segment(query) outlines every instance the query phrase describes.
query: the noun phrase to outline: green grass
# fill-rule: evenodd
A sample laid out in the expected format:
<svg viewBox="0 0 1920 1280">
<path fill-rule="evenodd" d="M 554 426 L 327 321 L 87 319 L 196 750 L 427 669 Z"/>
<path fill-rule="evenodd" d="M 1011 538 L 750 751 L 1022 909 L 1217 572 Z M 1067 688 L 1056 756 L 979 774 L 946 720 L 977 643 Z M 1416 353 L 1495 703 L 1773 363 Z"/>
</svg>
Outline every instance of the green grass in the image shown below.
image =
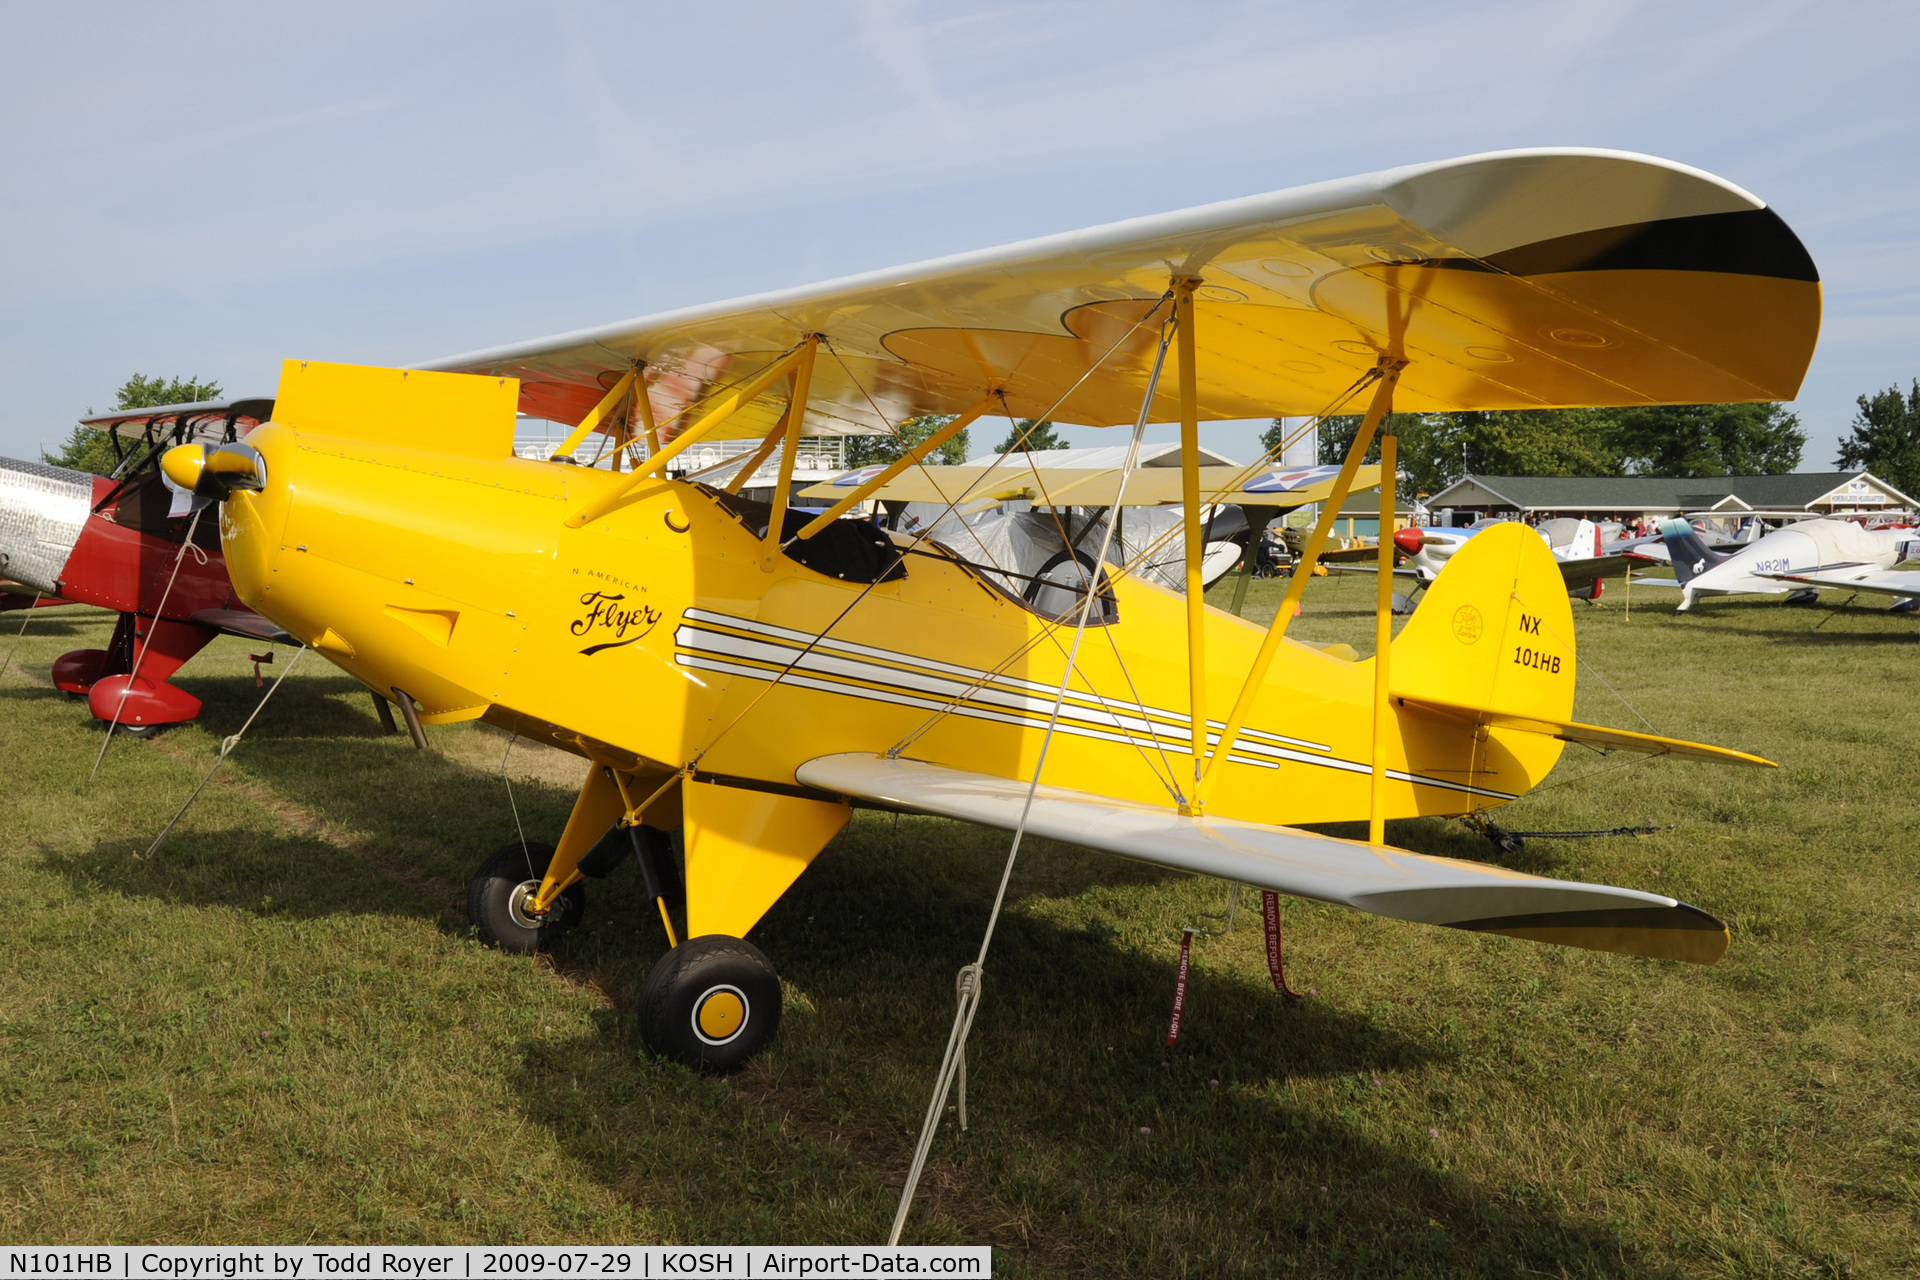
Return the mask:
<svg viewBox="0 0 1920 1280">
<path fill-rule="evenodd" d="M 1734 949 L 1712 970 L 1453 933 L 1287 901 L 1289 974 L 1316 997 L 1283 1005 L 1268 986 L 1255 910 L 1229 935 L 1202 939 L 1183 1044 L 1162 1047 L 1180 926 L 1224 907 L 1226 887 L 1060 846 L 1029 844 L 991 961 L 971 1056 L 971 1131 L 943 1128 L 910 1240 L 992 1242 L 1007 1275 L 1886 1275 L 1920 1271 L 1919 892 L 1908 718 L 1916 696 L 1916 622 L 1860 607 L 1832 617 L 1767 602 L 1709 601 L 1682 617 L 1648 589 L 1628 620 L 1611 588 L 1601 608 L 1575 606 L 1583 659 L 1579 717 L 1636 728 L 1604 677 L 1663 733 L 1752 749 L 1784 765 L 1770 773 L 1661 760 L 1632 764 L 1572 750 L 1546 786 L 1502 814 L 1527 830 L 1674 824 L 1638 841 L 1530 842 L 1513 866 L 1670 892 L 1730 921 Z M 954 973 L 977 946 L 1006 837 L 940 821 L 861 814 L 842 849 L 817 863 L 755 933 L 790 987 L 781 1040 L 746 1073 L 721 1083 L 645 1060 L 624 1014 L 664 940 L 636 897 L 631 867 L 592 887 L 588 924 L 550 958 L 519 960 L 474 944 L 459 906 L 466 875 L 515 829 L 498 765 L 506 737 L 478 725 L 432 729 L 433 753 L 380 735 L 364 691 L 309 655 L 160 854 L 137 858 L 258 698 L 242 641 L 218 641 L 180 680 L 208 702 L 203 722 L 146 743 L 116 740 L 90 786 L 98 730 L 43 682 L 55 655 L 105 638 L 107 615 L 68 610 L 35 618 L 0 689 L 0 859 L 11 888 L 0 990 L 0 1235 L 9 1241 L 872 1241 L 883 1238 L 951 1011 Z M 552 839 L 569 811 L 571 762 L 519 745 L 509 761 L 527 834 Z M 1371 648 L 1369 580 L 1315 580 L 1294 634 Z M 1422 819 L 1390 826 L 1394 841 L 1423 851 L 1489 857 L 1458 824 Z M 1274 608 L 1277 584 L 1255 583 L 1250 616 Z"/>
</svg>

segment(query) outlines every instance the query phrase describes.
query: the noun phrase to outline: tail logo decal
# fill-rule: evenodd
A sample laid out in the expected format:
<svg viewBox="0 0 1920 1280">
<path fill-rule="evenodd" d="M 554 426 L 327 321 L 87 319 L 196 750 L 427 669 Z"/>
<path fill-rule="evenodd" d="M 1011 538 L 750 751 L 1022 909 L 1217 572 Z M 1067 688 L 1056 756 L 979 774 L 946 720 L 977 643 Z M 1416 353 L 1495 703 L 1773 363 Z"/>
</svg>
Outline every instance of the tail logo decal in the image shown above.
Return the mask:
<svg viewBox="0 0 1920 1280">
<path fill-rule="evenodd" d="M 1461 606 L 1454 612 L 1451 623 L 1454 636 L 1462 645 L 1471 645 L 1477 642 L 1485 630 L 1485 622 L 1483 616 L 1476 606 L 1468 604 Z"/>
</svg>

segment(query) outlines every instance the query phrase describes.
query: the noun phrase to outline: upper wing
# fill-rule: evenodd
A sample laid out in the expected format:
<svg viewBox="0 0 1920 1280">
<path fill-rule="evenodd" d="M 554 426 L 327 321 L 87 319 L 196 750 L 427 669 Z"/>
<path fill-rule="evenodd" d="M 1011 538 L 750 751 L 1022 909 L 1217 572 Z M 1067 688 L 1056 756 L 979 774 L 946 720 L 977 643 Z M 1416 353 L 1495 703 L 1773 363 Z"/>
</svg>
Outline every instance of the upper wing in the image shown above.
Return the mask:
<svg viewBox="0 0 1920 1280">
<path fill-rule="evenodd" d="M 213 442 L 243 434 L 271 417 L 275 402 L 274 397 L 251 397 L 120 410 L 81 418 L 81 424 L 128 437 L 139 437 L 156 427 L 160 435 L 183 443 L 198 440 Z"/>
<path fill-rule="evenodd" d="M 1183 817 L 1171 811 L 1044 785 L 1035 794 L 1025 827 L 1033 833 L 1142 860 L 1401 919 L 1593 949 L 1710 964 L 1722 957 L 1729 941 L 1725 925 L 1698 909 L 1665 897 L 1638 891 L 1534 877 L 1495 866 L 1422 855 L 1290 829 L 1227 819 Z M 1019 822 L 1028 791 L 1026 783 L 905 760 L 850 754 L 817 758 L 796 771 L 800 783 L 908 811 L 939 815 L 1012 830 Z"/>
<path fill-rule="evenodd" d="M 1043 506 L 1111 507 L 1118 495 L 1120 471 L 1114 468 L 1035 468 L 1020 464 L 1016 458 L 990 470 L 979 466 L 922 466 L 908 469 L 874 494 L 881 500 L 948 503 L 966 496 L 966 501 L 1026 499 Z M 1328 499 L 1337 467 L 1272 470 L 1249 478 L 1241 467 L 1209 467 L 1199 470 L 1202 502 L 1291 508 Z M 1182 477 L 1179 468 L 1157 467 L 1136 469 L 1127 480 L 1124 506 L 1153 506 L 1180 502 Z M 802 497 L 836 500 L 875 472 L 863 468 L 801 490 Z M 1351 489 L 1355 492 L 1379 487 L 1379 465 L 1361 466 Z M 1241 480 L 1237 488 L 1220 487 Z"/>
<path fill-rule="evenodd" d="M 1321 413 L 1384 355 L 1407 358 L 1394 408 L 1415 411 L 1782 400 L 1794 398 L 1816 340 L 1821 307 L 1817 271 L 1798 239 L 1759 199 L 1711 174 L 1623 151 L 1538 149 L 1485 154 L 1293 188 L 442 359 L 424 368 L 519 377 L 523 412 L 576 422 L 634 361 L 645 361 L 652 414 L 660 422 L 758 370 L 810 334 L 825 335 L 803 429 L 818 434 L 882 430 L 910 416 L 958 412 L 999 391 L 1009 415 L 1105 426 L 1135 421 L 1166 308 L 1156 309 L 1174 279 L 1196 279 L 1197 416 L 1213 420 Z M 728 423 L 731 436 L 762 435 L 784 410 L 773 395 Z M 1166 376 L 1148 410 L 1150 421 L 1178 420 L 1178 379 Z"/>
<path fill-rule="evenodd" d="M 1920 570 L 1897 570 L 1866 567 L 1856 567 L 1847 569 L 1829 569 L 1803 574 L 1761 574 L 1757 576 L 1808 586 L 1871 592 L 1902 597 L 1920 597 Z"/>
</svg>

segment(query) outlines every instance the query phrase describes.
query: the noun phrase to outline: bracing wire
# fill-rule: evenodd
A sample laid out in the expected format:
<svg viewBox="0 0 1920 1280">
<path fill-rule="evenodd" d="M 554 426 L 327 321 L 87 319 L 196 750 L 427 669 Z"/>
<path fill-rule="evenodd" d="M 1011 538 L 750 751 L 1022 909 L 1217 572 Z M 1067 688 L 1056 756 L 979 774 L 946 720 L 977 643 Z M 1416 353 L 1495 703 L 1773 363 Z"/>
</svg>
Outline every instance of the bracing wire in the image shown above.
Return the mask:
<svg viewBox="0 0 1920 1280">
<path fill-rule="evenodd" d="M 849 603 L 786 664 L 773 675 L 747 704 L 713 735 L 686 766 L 690 770 L 728 733 L 743 721 L 758 703 L 799 666 L 827 637 L 879 584 L 886 575 L 883 571 L 861 589 Z M 1049 414 L 1099 369 L 1102 363 L 1116 351 L 1172 297 L 1170 291 L 1130 329 L 1112 344 L 1049 408 Z M 983 476 L 968 487 L 959 498 L 948 502 L 941 518 L 955 509 L 998 466 L 1000 459 L 983 470 Z M 823 339 L 822 343 L 845 371 L 845 365 L 829 341 Z M 895 564 L 904 557 L 905 551 L 896 549 Z M 849 379 L 860 385 L 848 370 Z M 888 421 L 883 414 L 881 421 Z"/>
</svg>

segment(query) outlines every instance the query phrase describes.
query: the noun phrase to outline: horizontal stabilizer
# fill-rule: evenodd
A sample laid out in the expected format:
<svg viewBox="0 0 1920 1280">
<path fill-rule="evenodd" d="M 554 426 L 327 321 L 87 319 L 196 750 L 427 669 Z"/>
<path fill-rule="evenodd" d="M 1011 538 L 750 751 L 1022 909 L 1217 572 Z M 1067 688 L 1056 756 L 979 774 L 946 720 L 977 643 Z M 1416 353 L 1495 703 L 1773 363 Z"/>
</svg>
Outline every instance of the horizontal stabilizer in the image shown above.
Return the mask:
<svg viewBox="0 0 1920 1280">
<path fill-rule="evenodd" d="M 1157 864 L 1400 919 L 1611 952 L 1712 964 L 1723 955 L 1729 942 L 1726 926 L 1698 909 L 1658 895 L 1620 888 L 1540 878 L 1485 864 L 1433 857 L 1298 830 L 1230 819 L 1184 817 L 1168 809 L 1043 785 L 1034 794 L 1026 830 L 1042 836 Z M 805 785 L 889 807 L 1013 830 L 1019 823 L 1029 786 L 1017 780 L 865 754 L 840 754 L 802 764 L 795 777 Z"/>
<path fill-rule="evenodd" d="M 1523 731 L 1609 750 L 1621 750 L 1652 755 L 1667 755 L 1762 767 L 1778 767 L 1762 757 L 1721 747 L 1600 726 L 1484 710 L 1424 698 L 1406 697 L 1396 699 L 1403 704 L 1427 709 L 1453 718 L 1490 727 Z"/>
</svg>

